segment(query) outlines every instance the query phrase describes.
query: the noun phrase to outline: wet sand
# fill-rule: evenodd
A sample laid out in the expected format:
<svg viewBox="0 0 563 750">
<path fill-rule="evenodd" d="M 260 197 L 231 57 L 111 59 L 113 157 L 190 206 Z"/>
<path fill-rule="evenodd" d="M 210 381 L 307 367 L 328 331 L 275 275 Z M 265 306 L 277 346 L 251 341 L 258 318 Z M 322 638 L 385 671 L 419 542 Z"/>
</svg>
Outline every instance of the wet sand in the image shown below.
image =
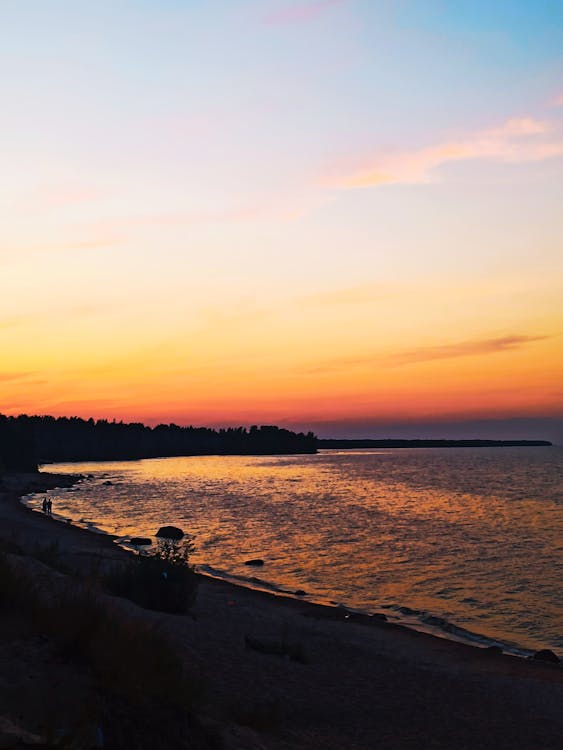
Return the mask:
<svg viewBox="0 0 563 750">
<path fill-rule="evenodd" d="M 353 615 L 342 610 L 239 587 L 224 581 L 201 577 L 196 605 L 190 616 L 170 616 L 139 609 L 127 601 L 119 604 L 136 616 L 159 624 L 183 654 L 188 669 L 203 686 L 198 706 L 198 713 L 223 736 L 226 747 L 288 749 L 448 748 L 559 749 L 563 732 L 563 668 L 499 654 L 414 631 L 373 618 Z M 18 502 L 19 495 L 73 482 L 74 478 L 42 474 L 6 478 L 0 496 L 0 540 L 16 544 L 29 556 L 38 546 L 57 542 L 61 561 L 72 570 L 85 576 L 127 558 L 128 553 L 116 546 L 110 537 L 89 532 L 31 511 Z"/>
</svg>

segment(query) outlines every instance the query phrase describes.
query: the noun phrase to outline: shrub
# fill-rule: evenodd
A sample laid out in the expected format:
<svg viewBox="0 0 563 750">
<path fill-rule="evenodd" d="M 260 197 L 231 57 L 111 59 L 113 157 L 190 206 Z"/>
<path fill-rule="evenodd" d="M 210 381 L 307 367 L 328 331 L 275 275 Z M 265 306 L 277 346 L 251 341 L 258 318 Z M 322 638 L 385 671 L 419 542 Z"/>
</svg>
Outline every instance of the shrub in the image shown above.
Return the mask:
<svg viewBox="0 0 563 750">
<path fill-rule="evenodd" d="M 186 707 L 193 697 L 194 687 L 186 678 L 182 662 L 169 640 L 153 625 L 127 617 L 107 606 L 92 589 L 73 581 L 63 582 L 54 590 L 44 591 L 28 573 L 14 568 L 5 554 L 0 553 L 0 613 L 17 612 L 30 617 L 36 630 L 59 645 L 62 655 L 72 663 L 85 665 L 93 671 L 104 688 L 121 693 L 132 699 L 156 698 L 171 705 Z"/>
<path fill-rule="evenodd" d="M 109 592 L 115 595 L 127 598 L 145 608 L 170 613 L 185 614 L 194 603 L 197 589 L 197 576 L 188 559 L 195 548 L 189 538 L 181 543 L 168 540 L 160 540 L 155 551 L 148 553 L 140 553 L 131 561 L 112 570 L 104 579 L 104 583 Z"/>
<path fill-rule="evenodd" d="M 193 750 L 218 750 L 222 745 L 212 730 L 206 730 L 192 713 L 193 707 L 200 700 L 204 686 L 201 679 L 186 672 L 183 660 L 174 646 L 155 625 L 130 616 L 96 594 L 95 590 L 66 577 L 49 577 L 38 581 L 34 567 L 30 571 L 0 551 L 0 617 L 18 615 L 47 643 L 60 692 L 56 691 L 56 708 L 64 718 L 64 724 L 59 724 L 52 709 L 39 724 L 45 733 L 41 746 L 84 750 L 101 746 L 92 741 L 92 728 L 101 732 L 107 747 L 116 750 L 167 750 L 171 748 L 189 748 Z M 78 702 L 86 695 L 90 701 L 79 713 L 66 692 L 58 664 L 69 664 L 81 674 L 86 683 L 92 682 L 94 693 L 86 686 L 77 695 Z"/>
</svg>

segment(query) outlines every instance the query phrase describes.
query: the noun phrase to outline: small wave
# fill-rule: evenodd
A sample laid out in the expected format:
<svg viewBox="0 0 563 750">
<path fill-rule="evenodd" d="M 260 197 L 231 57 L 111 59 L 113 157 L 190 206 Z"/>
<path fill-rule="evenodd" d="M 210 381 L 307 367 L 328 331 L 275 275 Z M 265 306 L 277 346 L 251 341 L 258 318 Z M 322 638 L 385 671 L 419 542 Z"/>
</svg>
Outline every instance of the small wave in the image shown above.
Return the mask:
<svg viewBox="0 0 563 750">
<path fill-rule="evenodd" d="M 207 549 L 212 547 L 223 540 L 224 535 L 215 535 L 206 540 L 201 544 L 199 548 L 203 550 L 203 549 Z"/>
<path fill-rule="evenodd" d="M 384 605 L 385 609 L 390 609 L 406 617 L 397 617 L 398 622 L 408 627 L 442 637 L 446 636 L 450 639 L 476 646 L 484 647 L 497 646 L 510 653 L 520 656 L 529 656 L 532 652 L 510 643 L 503 642 L 457 625 L 442 617 L 420 610 L 401 605 L 392 605 Z"/>
<path fill-rule="evenodd" d="M 235 583 L 238 583 L 248 588 L 257 588 L 264 590 L 286 595 L 292 595 L 295 593 L 292 590 L 286 589 L 269 581 L 253 576 L 244 576 L 231 573 L 218 569 L 206 564 L 198 564 L 197 571 L 211 577 Z"/>
<path fill-rule="evenodd" d="M 111 536 L 111 534 L 103 529 L 95 525 L 95 523 L 91 522 L 86 522 L 82 525 L 89 531 L 91 531 L 94 533 L 107 535 Z"/>
<path fill-rule="evenodd" d="M 451 622 L 444 618 L 403 605 L 382 605 L 382 609 L 395 611 L 398 615 L 394 620 L 405 627 L 463 643 L 484 648 L 492 646 L 500 647 L 504 651 L 520 656 L 529 656 L 531 652 L 466 629 Z M 246 587 L 294 597 L 296 592 L 284 588 L 271 582 L 255 577 L 242 576 L 218 569 L 206 564 L 197 565 L 198 572 L 219 579 Z M 309 601 L 317 601 L 333 607 L 343 608 L 348 611 L 373 617 L 374 613 L 350 607 L 345 604 L 333 600 L 327 601 L 317 600 L 314 596 Z"/>
<path fill-rule="evenodd" d="M 420 611 L 406 606 L 392 605 L 386 605 L 390 608 L 396 610 L 396 611 L 406 615 L 413 615 L 417 616 L 421 614 Z"/>
</svg>

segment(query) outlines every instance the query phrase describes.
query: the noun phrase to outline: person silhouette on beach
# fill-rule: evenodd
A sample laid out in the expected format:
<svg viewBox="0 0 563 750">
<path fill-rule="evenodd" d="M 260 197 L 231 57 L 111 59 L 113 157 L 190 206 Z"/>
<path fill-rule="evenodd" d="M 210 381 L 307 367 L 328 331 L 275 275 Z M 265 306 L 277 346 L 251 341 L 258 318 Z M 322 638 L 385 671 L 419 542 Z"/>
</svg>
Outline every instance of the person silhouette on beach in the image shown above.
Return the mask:
<svg viewBox="0 0 563 750">
<path fill-rule="evenodd" d="M 52 500 L 50 499 L 48 499 L 46 503 L 47 505 L 47 513 L 48 515 L 52 515 Z"/>
<path fill-rule="evenodd" d="M 48 498 L 44 497 L 42 503 L 42 511 L 45 513 L 47 513 L 47 499 Z"/>
</svg>

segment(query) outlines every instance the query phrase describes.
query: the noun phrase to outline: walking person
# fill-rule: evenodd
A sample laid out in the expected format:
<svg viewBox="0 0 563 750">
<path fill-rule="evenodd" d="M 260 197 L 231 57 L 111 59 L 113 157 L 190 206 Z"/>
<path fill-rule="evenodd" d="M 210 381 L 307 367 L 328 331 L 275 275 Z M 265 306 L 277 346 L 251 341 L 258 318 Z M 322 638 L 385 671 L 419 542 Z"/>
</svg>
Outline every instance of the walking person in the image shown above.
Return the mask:
<svg viewBox="0 0 563 750">
<path fill-rule="evenodd" d="M 52 501 L 53 500 L 49 499 L 47 501 L 47 513 L 48 515 L 52 515 Z"/>
<path fill-rule="evenodd" d="M 42 501 L 42 511 L 45 513 L 47 513 L 47 499 L 45 496 Z"/>
</svg>

